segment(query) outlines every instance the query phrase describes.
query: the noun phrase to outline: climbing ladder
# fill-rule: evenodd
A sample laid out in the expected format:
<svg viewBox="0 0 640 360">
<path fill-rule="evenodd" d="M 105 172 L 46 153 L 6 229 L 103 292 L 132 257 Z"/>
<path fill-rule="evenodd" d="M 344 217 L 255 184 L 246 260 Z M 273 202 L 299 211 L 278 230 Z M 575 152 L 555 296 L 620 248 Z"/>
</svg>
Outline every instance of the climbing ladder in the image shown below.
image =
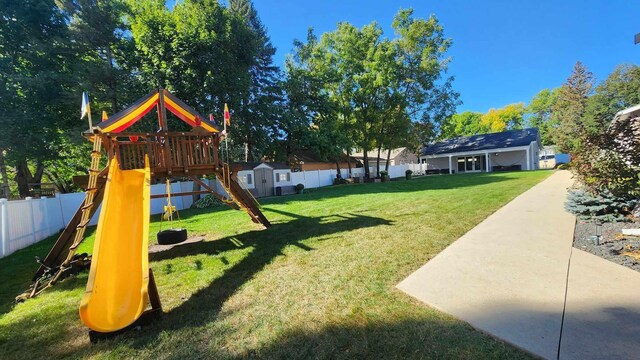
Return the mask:
<svg viewBox="0 0 640 360">
<path fill-rule="evenodd" d="M 232 178 L 228 163 L 222 162 L 222 172 L 216 172 L 216 176 L 231 199 L 234 202 L 250 216 L 253 222 L 261 224 L 268 228 L 271 224 L 261 211 L 259 203 L 248 190 L 242 188 L 236 179 Z"/>
<path fill-rule="evenodd" d="M 104 184 L 98 185 L 98 180 L 101 175 L 100 165 L 102 142 L 102 137 L 96 135 L 93 139 L 93 148 L 91 154 L 91 162 L 89 173 L 88 185 L 85 194 L 85 198 L 82 204 L 72 219 L 58 239 L 55 245 L 46 257 L 44 261 L 40 262 L 40 266 L 34 278 L 35 283 L 30 297 L 35 296 L 57 282 L 66 271 L 70 269 L 77 249 L 83 239 L 86 228 L 101 201 L 104 194 Z M 40 284 L 40 279 L 49 278 L 44 280 L 44 284 Z"/>
</svg>

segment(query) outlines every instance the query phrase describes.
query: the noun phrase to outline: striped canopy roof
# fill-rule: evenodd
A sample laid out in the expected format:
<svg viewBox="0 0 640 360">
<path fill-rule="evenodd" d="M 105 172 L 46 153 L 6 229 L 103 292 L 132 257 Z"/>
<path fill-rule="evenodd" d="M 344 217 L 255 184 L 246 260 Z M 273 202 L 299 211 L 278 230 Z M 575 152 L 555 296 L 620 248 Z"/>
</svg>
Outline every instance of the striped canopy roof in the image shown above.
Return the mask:
<svg viewBox="0 0 640 360">
<path fill-rule="evenodd" d="M 96 126 L 104 133 L 116 133 L 124 131 L 138 121 L 150 111 L 159 103 L 160 95 L 162 94 L 165 108 L 182 120 L 193 127 L 199 126 L 209 132 L 219 132 L 220 128 L 214 123 L 206 119 L 192 108 L 170 93 L 165 89 L 160 90 L 155 90 L 137 101 L 131 106 L 111 116 L 107 119 Z"/>
</svg>

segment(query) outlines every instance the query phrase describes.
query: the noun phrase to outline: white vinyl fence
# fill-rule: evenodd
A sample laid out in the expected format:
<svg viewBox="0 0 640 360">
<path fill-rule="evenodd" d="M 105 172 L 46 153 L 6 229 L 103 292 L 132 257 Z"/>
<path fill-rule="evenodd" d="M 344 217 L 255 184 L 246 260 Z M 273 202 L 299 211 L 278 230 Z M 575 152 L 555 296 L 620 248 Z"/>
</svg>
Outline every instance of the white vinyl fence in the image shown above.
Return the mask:
<svg viewBox="0 0 640 360">
<path fill-rule="evenodd" d="M 72 218 L 85 197 L 85 193 L 70 193 L 68 194 L 58 194 L 52 198 L 45 197 L 38 199 L 27 198 L 23 200 L 9 201 L 0 198 L 0 258 L 60 232 Z M 297 172 L 291 173 L 291 183 L 295 185 L 301 183 L 307 188 L 316 188 L 332 185 L 337 173 L 334 169 Z M 421 164 L 408 164 L 402 165 L 390 166 L 388 175 L 392 178 L 404 176 L 407 169 L 412 169 L 416 174 L 421 172 Z M 172 197 L 172 203 L 179 210 L 191 207 L 193 196 L 188 196 Z M 171 183 L 171 189 L 172 193 L 192 191 L 194 186 L 192 181 Z M 161 213 L 166 202 L 165 198 L 151 199 L 151 214 L 157 214 Z M 163 194 L 166 190 L 166 184 L 151 185 L 151 194 Z M 223 195 L 224 189 L 216 180 L 204 180 L 213 188 Z M 352 176 L 361 178 L 364 174 L 364 168 L 352 168 Z M 96 225 L 101 208 L 98 209 L 88 225 Z M 348 169 L 341 169 L 341 177 L 348 178 Z M 370 171 L 373 177 L 376 173 L 376 168 L 371 166 Z"/>
<path fill-rule="evenodd" d="M 0 198 L 0 259 L 20 249 L 35 243 L 59 232 L 68 224 L 85 198 L 85 193 L 69 193 L 67 194 L 58 194 L 52 198 L 45 197 L 38 199 L 27 198 L 23 200 L 9 201 Z M 191 207 L 193 200 L 193 196 L 172 197 L 172 203 L 179 210 Z M 191 182 L 176 182 L 171 184 L 171 191 L 175 193 L 192 191 L 194 186 Z M 161 213 L 166 202 L 165 198 L 151 199 L 151 214 L 157 214 Z M 163 194 L 166 190 L 166 184 L 151 185 L 151 194 Z M 96 225 L 100 211 L 99 207 L 88 225 Z M 221 188 L 217 185 L 215 180 L 203 180 L 219 192 Z"/>
</svg>

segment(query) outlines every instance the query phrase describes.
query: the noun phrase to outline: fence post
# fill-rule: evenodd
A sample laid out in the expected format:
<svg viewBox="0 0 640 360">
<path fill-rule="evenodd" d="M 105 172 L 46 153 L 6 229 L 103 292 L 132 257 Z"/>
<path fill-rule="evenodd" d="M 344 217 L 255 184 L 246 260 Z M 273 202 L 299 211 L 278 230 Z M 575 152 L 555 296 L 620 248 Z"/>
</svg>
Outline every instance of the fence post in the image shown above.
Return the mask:
<svg viewBox="0 0 640 360">
<path fill-rule="evenodd" d="M 51 229 L 50 220 L 48 212 L 48 206 L 47 202 L 48 198 L 45 196 L 46 197 L 41 197 L 39 201 L 40 201 L 41 206 L 44 208 L 42 212 L 43 213 L 43 217 L 45 221 L 46 225 L 46 237 L 50 236 L 51 234 Z"/>
<path fill-rule="evenodd" d="M 9 227 L 8 204 L 8 200 L 3 197 L 0 201 L 0 222 L 1 226 L 0 233 L 0 242 L 1 240 L 0 249 L 0 258 L 5 256 L 5 254 L 9 251 L 8 247 L 9 237 Z"/>
<path fill-rule="evenodd" d="M 25 199 L 27 202 L 28 206 L 30 210 L 30 215 L 31 227 L 30 225 L 31 230 L 33 237 L 32 235 L 33 240 L 31 244 L 37 242 L 35 227 L 34 206 L 34 201 L 32 197 L 26 197 Z"/>
</svg>

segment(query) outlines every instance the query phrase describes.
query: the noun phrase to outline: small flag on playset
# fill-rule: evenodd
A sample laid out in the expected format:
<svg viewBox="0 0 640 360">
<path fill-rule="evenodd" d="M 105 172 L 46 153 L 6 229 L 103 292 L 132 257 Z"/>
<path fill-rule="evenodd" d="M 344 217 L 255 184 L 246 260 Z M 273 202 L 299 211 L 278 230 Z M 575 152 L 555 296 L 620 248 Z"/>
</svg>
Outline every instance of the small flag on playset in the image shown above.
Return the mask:
<svg viewBox="0 0 640 360">
<path fill-rule="evenodd" d="M 81 115 L 81 119 L 82 119 L 87 115 L 90 113 L 90 104 L 88 94 L 85 92 L 83 92 L 82 96 Z"/>
<path fill-rule="evenodd" d="M 107 112 L 103 110 L 102 113 L 102 119 L 100 120 L 105 121 L 109 118 L 108 117 Z"/>
<path fill-rule="evenodd" d="M 214 118 L 214 117 L 212 113 L 210 113 L 209 116 L 209 121 L 213 123 L 214 124 L 216 124 Z"/>
<path fill-rule="evenodd" d="M 224 120 L 226 125 L 229 126 L 230 126 L 230 113 L 227 105 L 225 102 L 224 109 Z"/>
</svg>

